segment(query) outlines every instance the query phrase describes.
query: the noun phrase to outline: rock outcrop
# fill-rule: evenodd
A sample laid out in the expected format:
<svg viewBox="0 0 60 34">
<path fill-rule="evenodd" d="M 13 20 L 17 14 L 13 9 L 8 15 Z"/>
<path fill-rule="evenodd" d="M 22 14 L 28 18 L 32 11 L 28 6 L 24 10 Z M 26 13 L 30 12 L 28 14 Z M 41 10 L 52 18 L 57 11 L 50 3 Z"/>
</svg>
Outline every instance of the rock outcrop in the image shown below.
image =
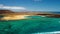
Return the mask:
<svg viewBox="0 0 60 34">
<path fill-rule="evenodd" d="M 4 14 L 15 13 L 13 11 L 7 10 L 0 10 L 0 14 Z"/>
</svg>

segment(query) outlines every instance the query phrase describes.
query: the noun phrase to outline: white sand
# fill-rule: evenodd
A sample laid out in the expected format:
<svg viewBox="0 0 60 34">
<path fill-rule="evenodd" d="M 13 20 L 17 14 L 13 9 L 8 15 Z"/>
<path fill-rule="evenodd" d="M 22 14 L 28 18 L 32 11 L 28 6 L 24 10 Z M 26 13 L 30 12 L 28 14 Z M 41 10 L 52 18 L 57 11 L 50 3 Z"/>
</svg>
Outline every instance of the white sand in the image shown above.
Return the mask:
<svg viewBox="0 0 60 34">
<path fill-rule="evenodd" d="M 31 16 L 29 15 L 15 15 L 11 16 L 6 16 L 0 19 L 3 20 L 17 20 L 22 19 L 26 19 L 25 16 Z"/>
</svg>

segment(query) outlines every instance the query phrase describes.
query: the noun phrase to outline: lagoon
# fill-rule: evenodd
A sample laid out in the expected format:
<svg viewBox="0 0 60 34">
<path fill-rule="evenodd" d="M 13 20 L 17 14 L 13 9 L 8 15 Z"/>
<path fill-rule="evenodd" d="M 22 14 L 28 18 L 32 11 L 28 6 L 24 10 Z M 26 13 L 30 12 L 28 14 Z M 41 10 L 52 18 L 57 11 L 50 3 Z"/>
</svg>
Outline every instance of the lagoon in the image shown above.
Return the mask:
<svg viewBox="0 0 60 34">
<path fill-rule="evenodd" d="M 60 31 L 60 18 L 51 18 L 44 16 L 46 17 L 38 16 L 29 16 L 25 17 L 29 19 L 14 20 L 7 20 L 9 21 L 4 20 L 0 20 L 0 34 L 32 34 L 36 33 L 37 34 L 39 31 L 39 33 L 43 33 L 44 34 L 43 32 L 48 32 Z M 47 34 L 48 33 L 46 33 L 46 34 Z"/>
</svg>

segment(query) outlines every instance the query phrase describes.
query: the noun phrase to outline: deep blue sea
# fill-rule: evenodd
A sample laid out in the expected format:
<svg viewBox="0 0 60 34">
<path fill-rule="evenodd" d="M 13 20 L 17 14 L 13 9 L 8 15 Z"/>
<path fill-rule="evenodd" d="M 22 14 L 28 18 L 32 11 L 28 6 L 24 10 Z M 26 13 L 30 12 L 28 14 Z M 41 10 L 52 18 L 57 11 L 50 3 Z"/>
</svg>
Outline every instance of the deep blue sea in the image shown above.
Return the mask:
<svg viewBox="0 0 60 34">
<path fill-rule="evenodd" d="M 0 20 L 0 34 L 60 34 L 60 18 L 52 18 L 45 16 L 26 16 L 27 19 L 17 20 L 7 20 L 9 21 L 3 20 L 5 21 Z"/>
</svg>

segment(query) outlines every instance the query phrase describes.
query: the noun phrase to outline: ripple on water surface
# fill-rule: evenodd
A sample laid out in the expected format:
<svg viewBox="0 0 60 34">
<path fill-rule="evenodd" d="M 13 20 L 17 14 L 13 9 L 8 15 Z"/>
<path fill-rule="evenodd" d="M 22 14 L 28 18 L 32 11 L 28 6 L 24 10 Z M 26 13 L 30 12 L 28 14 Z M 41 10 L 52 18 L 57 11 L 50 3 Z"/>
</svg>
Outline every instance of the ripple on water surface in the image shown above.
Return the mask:
<svg viewBox="0 0 60 34">
<path fill-rule="evenodd" d="M 30 19 L 26 19 L 18 20 L 14 20 L 4 21 L 0 21 L 0 33 L 3 34 L 10 34 L 8 33 L 13 34 L 11 33 L 16 34 L 30 34 L 40 32 L 49 32 L 56 31 L 60 31 L 60 18 L 50 18 L 37 16 L 30 16 L 26 18 L 32 18 Z"/>
</svg>

